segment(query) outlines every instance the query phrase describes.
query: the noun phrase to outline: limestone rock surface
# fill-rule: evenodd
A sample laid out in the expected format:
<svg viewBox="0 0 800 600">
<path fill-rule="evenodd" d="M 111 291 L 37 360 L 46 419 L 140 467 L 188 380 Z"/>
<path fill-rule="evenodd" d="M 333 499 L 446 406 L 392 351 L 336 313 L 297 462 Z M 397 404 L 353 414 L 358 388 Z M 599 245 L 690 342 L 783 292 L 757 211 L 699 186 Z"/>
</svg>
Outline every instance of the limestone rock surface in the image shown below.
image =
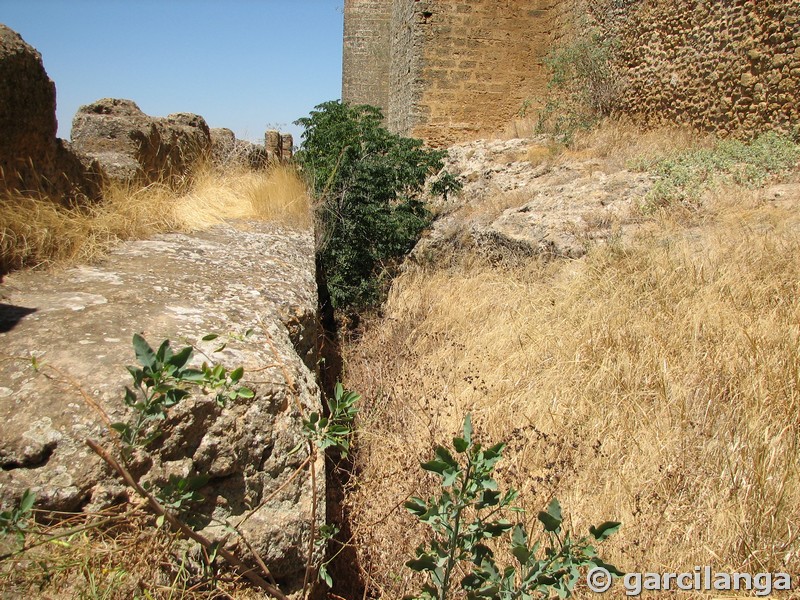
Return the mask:
<svg viewBox="0 0 800 600">
<path fill-rule="evenodd" d="M 233 131 L 227 128 L 214 128 L 210 130 L 212 145 L 212 158 L 213 164 L 220 167 L 235 166 L 242 166 L 254 169 L 260 169 L 266 167 L 268 163 L 268 155 L 265 147 L 245 140 L 238 140 Z"/>
<path fill-rule="evenodd" d="M 263 223 L 244 222 L 219 226 L 201 233 L 160 235 L 150 240 L 125 243 L 100 264 L 51 273 L 18 272 L 8 276 L 0 288 L 0 504 L 6 508 L 27 488 L 36 493 L 38 508 L 62 511 L 88 510 L 125 497 L 128 492 L 84 442 L 88 437 L 112 449 L 116 441 L 99 411 L 106 413 L 112 422 L 128 421 L 130 413 L 123 402 L 124 386 L 132 384 L 125 366 L 136 364 L 131 342 L 134 333 L 142 334 L 153 346 L 168 338 L 176 349 L 191 343 L 197 347 L 192 364 L 207 361 L 246 369 L 243 383 L 256 392 L 253 399 L 240 398 L 220 408 L 212 395 L 191 396 L 170 409 L 162 437 L 154 443 L 150 459 L 134 461 L 135 474 L 142 482 L 165 483 L 171 475 L 207 474 L 211 479 L 201 491 L 206 500 L 202 508 L 206 535 L 225 535 L 211 524 L 211 517 L 237 522 L 289 479 L 307 456 L 305 446 L 289 454 L 302 440 L 301 414 L 320 410 L 320 393 L 315 381 L 316 291 L 312 234 Z M 324 519 L 324 506 L 312 520 L 312 482 L 306 469 L 245 522 L 243 529 L 278 578 L 291 578 L 302 574 L 310 531 Z M 324 460 L 317 460 L 316 497 L 324 500 Z M 221 335 L 214 341 L 201 341 L 209 332 Z M 31 357 L 36 357 L 39 369 L 32 368 Z"/>
<path fill-rule="evenodd" d="M 490 258 L 544 256 L 575 258 L 583 256 L 591 245 L 623 237 L 636 225 L 631 209 L 646 196 L 654 181 L 651 176 L 614 167 L 599 160 L 568 160 L 556 162 L 536 158 L 545 152 L 548 140 L 544 137 L 535 139 L 483 140 L 451 146 L 444 168 L 464 184 L 461 193 L 433 201 L 438 216 L 430 232 L 420 240 L 412 253 L 412 258 L 421 262 L 440 260 L 453 249 L 471 247 Z"/>
</svg>

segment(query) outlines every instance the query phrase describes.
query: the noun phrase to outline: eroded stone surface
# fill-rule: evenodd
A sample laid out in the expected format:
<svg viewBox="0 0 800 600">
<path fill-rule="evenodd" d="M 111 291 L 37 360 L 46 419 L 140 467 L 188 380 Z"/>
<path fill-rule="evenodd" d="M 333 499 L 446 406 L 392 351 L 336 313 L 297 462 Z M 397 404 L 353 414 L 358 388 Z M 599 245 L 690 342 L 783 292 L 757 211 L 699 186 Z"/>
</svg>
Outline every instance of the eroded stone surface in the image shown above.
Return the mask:
<svg viewBox="0 0 800 600">
<path fill-rule="evenodd" d="M 29 487 L 37 495 L 37 507 L 66 511 L 102 506 L 125 490 L 84 441 L 89 437 L 112 449 L 114 438 L 95 407 L 107 413 L 111 421 L 125 421 L 130 414 L 122 402 L 124 387 L 132 381 L 124 365 L 136 364 L 130 338 L 138 331 L 154 346 L 168 338 L 176 349 L 192 342 L 213 360 L 228 367 L 245 366 L 245 384 L 257 392 L 254 400 L 239 400 L 220 409 L 211 396 L 191 397 L 173 408 L 165 424 L 165 436 L 154 445 L 151 462 L 141 461 L 133 468 L 143 481 L 164 482 L 171 475 L 208 474 L 212 481 L 201 491 L 206 498 L 205 514 L 235 521 L 279 487 L 306 458 L 306 449 L 289 454 L 302 440 L 300 411 L 320 410 L 320 396 L 312 369 L 315 365 L 316 289 L 312 233 L 286 230 L 270 223 L 237 223 L 190 235 L 172 234 L 122 245 L 101 264 L 53 273 L 21 272 L 10 275 L 0 288 L 0 345 L 0 503 L 7 505 Z M 305 471 L 247 521 L 244 530 L 277 577 L 290 577 L 303 568 L 311 521 L 311 481 Z M 317 462 L 317 499 L 325 498 L 322 459 Z M 217 341 L 199 341 L 207 333 L 221 334 Z M 213 352 L 224 340 L 228 344 L 222 352 Z M 30 357 L 35 355 L 39 370 L 32 368 Z M 196 353 L 194 361 L 210 360 Z"/>
<path fill-rule="evenodd" d="M 464 183 L 462 192 L 433 204 L 439 215 L 428 235 L 419 242 L 411 255 L 418 261 L 436 261 L 445 253 L 459 247 L 475 247 L 490 257 L 543 255 L 572 258 L 583 256 L 591 245 L 626 236 L 636 224 L 635 211 L 636 203 L 641 202 L 652 186 L 654 180 L 650 175 L 617 168 L 598 160 L 570 160 L 557 163 L 530 161 L 548 143 L 545 138 L 469 142 L 451 147 L 444 168 Z"/>
<path fill-rule="evenodd" d="M 91 104 L 80 107 L 73 120 L 71 135 L 73 146 L 83 154 L 95 160 L 101 165 L 106 176 L 115 181 L 143 183 L 180 181 L 196 166 L 211 155 L 212 144 L 209 127 L 201 116 L 190 113 L 177 113 L 164 117 L 152 117 L 143 113 L 133 101 L 125 99 L 103 98 Z"/>
<path fill-rule="evenodd" d="M 40 53 L 24 41 L 20 35 L 0 23 L 0 192 L 17 192 L 27 195 L 44 195 L 58 201 L 96 199 L 99 195 L 100 180 L 94 164 L 73 152 L 69 144 L 57 138 L 56 103 L 56 88 L 46 73 Z"/>
</svg>

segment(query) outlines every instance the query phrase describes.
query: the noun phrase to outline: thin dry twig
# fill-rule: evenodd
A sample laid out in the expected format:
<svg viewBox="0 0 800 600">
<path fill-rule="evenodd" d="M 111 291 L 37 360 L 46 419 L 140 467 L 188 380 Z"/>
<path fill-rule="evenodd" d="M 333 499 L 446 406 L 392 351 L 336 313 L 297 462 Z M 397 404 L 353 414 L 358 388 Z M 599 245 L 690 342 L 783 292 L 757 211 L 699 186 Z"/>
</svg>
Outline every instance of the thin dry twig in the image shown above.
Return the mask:
<svg viewBox="0 0 800 600">
<path fill-rule="evenodd" d="M 104 448 L 92 440 L 87 438 L 86 444 L 117 473 L 131 487 L 143 498 L 147 501 L 150 508 L 155 515 L 162 517 L 169 523 L 172 529 L 181 533 L 199 544 L 207 551 L 212 550 L 215 545 L 211 540 L 190 528 L 165 509 L 154 496 L 137 483 L 128 470 L 122 465 Z M 236 556 L 220 546 L 216 552 L 251 582 L 278 600 L 289 600 L 282 592 L 255 573 Z"/>
</svg>

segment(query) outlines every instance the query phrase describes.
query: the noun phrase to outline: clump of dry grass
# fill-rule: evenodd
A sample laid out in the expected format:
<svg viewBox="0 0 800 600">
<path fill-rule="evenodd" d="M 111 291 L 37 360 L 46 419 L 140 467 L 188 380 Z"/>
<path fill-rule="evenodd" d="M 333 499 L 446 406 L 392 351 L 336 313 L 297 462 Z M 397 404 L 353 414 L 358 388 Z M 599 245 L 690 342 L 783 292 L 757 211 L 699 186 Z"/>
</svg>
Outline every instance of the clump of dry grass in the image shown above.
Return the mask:
<svg viewBox="0 0 800 600">
<path fill-rule="evenodd" d="M 609 544 L 609 561 L 629 571 L 680 571 L 707 564 L 722 570 L 796 572 L 800 566 L 800 476 L 798 458 L 800 419 L 800 222 L 797 211 L 759 202 L 753 193 L 710 209 L 703 226 L 688 229 L 667 220 L 656 222 L 630 246 L 596 246 L 583 261 L 538 263 L 511 269 L 470 259 L 449 268 L 410 269 L 396 281 L 383 318 L 346 354 L 347 386 L 364 394 L 354 486 L 349 500 L 362 559 L 383 596 L 394 598 L 413 591 L 409 570 L 403 566 L 425 533 L 400 506 L 407 495 L 432 493 L 435 482 L 418 468 L 437 443 L 447 443 L 469 411 L 483 441 L 509 443 L 498 473 L 501 485 L 518 487 L 529 525 L 553 495 L 561 499 L 573 527 L 582 530 L 606 518 L 623 521 L 621 533 Z"/>
<path fill-rule="evenodd" d="M 181 228 L 197 229 L 207 227 L 229 219 L 255 219 L 281 222 L 290 226 L 306 228 L 311 226 L 312 220 L 308 191 L 303 181 L 294 167 L 285 163 L 274 164 L 268 171 L 253 171 L 245 169 L 238 169 L 221 172 L 214 170 L 204 170 L 195 177 L 195 182 L 191 191 L 176 201 L 175 216 Z"/>
<path fill-rule="evenodd" d="M 76 208 L 68 208 L 44 198 L 33 198 L 17 194 L 0 197 L 0 272 L 27 267 L 35 267 L 95 260 L 120 241 L 141 238 L 160 232 L 197 230 L 231 219 L 252 219 L 277 221 L 293 227 L 309 227 L 311 223 L 310 203 L 306 187 L 293 165 L 282 163 L 263 171 L 241 169 L 215 170 L 209 167 L 197 171 L 191 184 L 178 191 L 165 185 L 155 184 L 142 188 L 120 185 L 110 185 L 100 202 Z"/>
<path fill-rule="evenodd" d="M 246 600 L 258 597 L 244 582 L 226 577 L 218 577 L 197 552 L 175 535 L 155 526 L 153 517 L 138 508 L 116 506 L 99 513 L 71 515 L 57 514 L 39 515 L 40 521 L 58 519 L 54 525 L 38 524 L 31 527 L 26 537 L 27 550 L 15 554 L 16 547 L 1 542 L 11 542 L 12 536 L 0 541 L 0 554 L 12 554 L 0 560 L 0 588 L 8 597 L 125 600 L 132 598 L 147 598 L 155 600 L 210 600 L 216 598 L 232 598 Z"/>
<path fill-rule="evenodd" d="M 613 159 L 622 165 L 634 160 L 639 160 L 702 147 L 711 147 L 716 139 L 709 134 L 702 134 L 688 128 L 675 125 L 647 129 L 639 126 L 629 120 L 621 119 L 605 119 L 589 130 L 577 132 L 565 155 L 572 158 L 596 158 Z"/>
</svg>

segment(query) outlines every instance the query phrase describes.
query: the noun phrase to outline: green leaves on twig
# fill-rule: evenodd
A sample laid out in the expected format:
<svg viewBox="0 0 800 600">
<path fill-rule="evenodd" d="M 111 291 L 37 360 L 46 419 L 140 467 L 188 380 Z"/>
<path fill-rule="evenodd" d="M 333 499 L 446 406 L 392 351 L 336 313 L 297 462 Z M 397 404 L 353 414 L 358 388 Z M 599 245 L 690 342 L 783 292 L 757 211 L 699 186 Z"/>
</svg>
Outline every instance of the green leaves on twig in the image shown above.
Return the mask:
<svg viewBox="0 0 800 600">
<path fill-rule="evenodd" d="M 164 340 L 156 352 L 139 333 L 133 335 L 134 352 L 139 366 L 126 367 L 133 379 L 133 389 L 125 387 L 124 403 L 134 411 L 132 419 L 127 423 L 119 422 L 111 425 L 120 434 L 122 441 L 129 447 L 146 447 L 162 435 L 158 423 L 166 418 L 167 410 L 191 394 L 190 390 L 213 391 L 218 405 L 223 406 L 229 401 L 234 401 L 239 398 L 252 398 L 254 394 L 249 388 L 238 385 L 244 374 L 242 366 L 228 372 L 222 365 L 208 365 L 205 361 L 199 369 L 187 367 L 193 355 L 193 349 L 190 345 L 176 352 L 172 350 L 169 340 Z"/>
<path fill-rule="evenodd" d="M 28 523 L 35 500 L 35 494 L 28 489 L 23 493 L 18 506 L 0 513 L 0 535 L 14 535 L 20 545 L 24 544 Z"/>
<path fill-rule="evenodd" d="M 547 598 L 554 594 L 566 599 L 571 594 L 580 577 L 580 568 L 599 565 L 615 575 L 623 575 L 620 571 L 600 559 L 591 543 L 604 540 L 619 529 L 621 523 L 608 521 L 590 529 L 590 535 L 575 540 L 570 532 L 563 531 L 563 518 L 560 504 L 556 498 L 537 517 L 543 528 L 543 539 L 532 543 L 524 526 L 499 517 L 501 510 L 520 511 L 512 505 L 518 494 L 516 489 L 501 493 L 491 473 L 501 457 L 504 445 L 498 444 L 486 449 L 473 441 L 471 418 L 467 415 L 463 428 L 463 435 L 453 439 L 453 448 L 459 456 L 458 460 L 446 447 L 436 446 L 434 459 L 421 465 L 423 469 L 440 476 L 442 489 L 441 495 L 426 501 L 413 496 L 405 505 L 406 509 L 433 530 L 432 540 L 416 549 L 416 557 L 406 563 L 410 569 L 427 574 L 427 582 L 415 599 L 424 600 L 445 600 L 454 596 L 453 576 L 459 564 L 467 574 L 460 580 L 460 587 L 469 600 L 501 600 Z M 493 551 L 487 542 L 510 533 L 509 547 L 516 563 L 505 566 L 498 565 Z"/>
<path fill-rule="evenodd" d="M 333 397 L 327 400 L 328 410 L 328 417 L 324 416 L 317 412 L 311 413 L 308 417 L 303 419 L 303 427 L 306 437 L 324 451 L 330 448 L 336 449 L 341 453 L 342 457 L 346 457 L 350 449 L 350 436 L 353 426 L 353 422 L 358 411 L 354 404 L 360 399 L 360 395 L 354 392 L 345 390 L 341 384 L 337 382 Z"/>
</svg>

